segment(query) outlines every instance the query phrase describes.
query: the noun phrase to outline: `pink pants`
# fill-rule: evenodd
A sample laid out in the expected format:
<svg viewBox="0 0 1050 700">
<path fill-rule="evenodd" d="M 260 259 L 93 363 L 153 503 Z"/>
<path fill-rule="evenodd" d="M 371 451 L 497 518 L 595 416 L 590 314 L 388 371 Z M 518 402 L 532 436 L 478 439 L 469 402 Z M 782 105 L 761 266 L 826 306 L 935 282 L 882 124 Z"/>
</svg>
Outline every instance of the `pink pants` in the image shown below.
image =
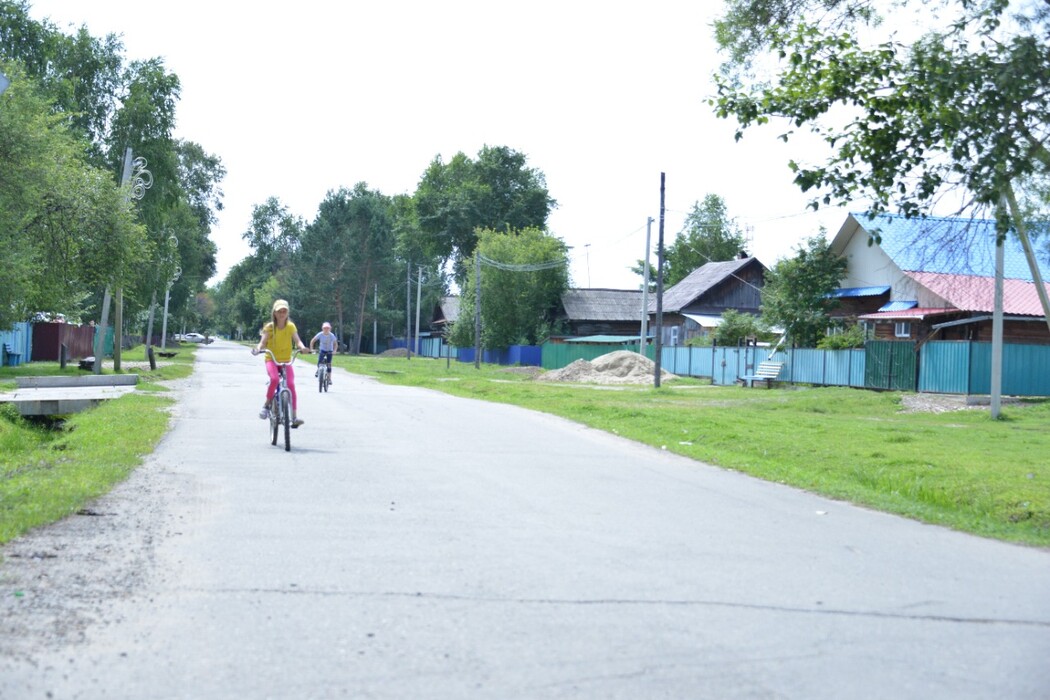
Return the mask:
<svg viewBox="0 0 1050 700">
<path fill-rule="evenodd" d="M 271 361 L 266 361 L 266 367 L 270 382 L 266 397 L 266 402 L 268 406 L 273 398 L 278 386 L 279 380 L 278 366 Z M 289 365 L 284 368 L 288 386 L 291 394 L 292 408 L 294 412 L 297 408 L 297 395 L 295 385 L 293 366 Z"/>
</svg>

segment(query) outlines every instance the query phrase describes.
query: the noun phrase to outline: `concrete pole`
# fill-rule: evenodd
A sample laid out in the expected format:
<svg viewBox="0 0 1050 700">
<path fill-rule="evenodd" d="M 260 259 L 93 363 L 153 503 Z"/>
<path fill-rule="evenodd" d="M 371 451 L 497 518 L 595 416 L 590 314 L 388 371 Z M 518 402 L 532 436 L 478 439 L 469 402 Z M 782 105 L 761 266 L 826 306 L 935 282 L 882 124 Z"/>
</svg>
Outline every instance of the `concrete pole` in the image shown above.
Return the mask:
<svg viewBox="0 0 1050 700">
<path fill-rule="evenodd" d="M 665 173 L 661 173 L 660 182 L 660 207 L 658 235 L 657 268 L 657 282 L 655 352 L 654 359 L 655 363 L 654 386 L 659 388 L 661 377 L 662 330 L 662 318 L 663 306 L 662 302 L 663 284 L 664 238 L 665 208 Z"/>
<path fill-rule="evenodd" d="M 648 323 L 648 290 L 650 275 L 650 246 L 652 217 L 648 217 L 645 250 L 644 255 L 642 301 L 641 318 L 640 349 L 639 351 L 644 357 L 647 343 Z"/>
<path fill-rule="evenodd" d="M 418 356 L 420 353 L 420 314 L 421 296 L 422 274 L 422 266 L 418 266 L 418 272 L 417 291 L 415 323 L 415 351 Z"/>
</svg>

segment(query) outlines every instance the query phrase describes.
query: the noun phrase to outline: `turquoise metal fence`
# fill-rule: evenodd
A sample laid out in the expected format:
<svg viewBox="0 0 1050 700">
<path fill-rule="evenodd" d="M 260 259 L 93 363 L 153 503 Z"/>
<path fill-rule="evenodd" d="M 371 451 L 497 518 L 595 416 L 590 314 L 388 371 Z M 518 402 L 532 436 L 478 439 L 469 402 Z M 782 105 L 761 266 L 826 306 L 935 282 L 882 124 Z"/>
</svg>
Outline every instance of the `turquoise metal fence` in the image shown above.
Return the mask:
<svg viewBox="0 0 1050 700">
<path fill-rule="evenodd" d="M 30 362 L 32 352 L 32 338 L 31 325 L 27 322 L 18 322 L 10 330 L 0 331 L 0 345 L 10 349 L 11 354 L 3 353 L 6 364 L 12 366 Z"/>
<path fill-rule="evenodd" d="M 991 344 L 987 342 L 961 341 L 932 341 L 924 345 L 921 352 L 919 390 L 933 393 L 989 394 L 991 390 Z M 1050 396 L 1050 345 L 1012 344 L 1003 345 L 1002 372 L 1002 394 L 1015 396 Z"/>
<path fill-rule="evenodd" d="M 784 363 L 779 376 L 780 381 L 804 384 L 963 394 L 988 394 L 990 390 L 990 344 L 966 341 L 930 341 L 916 354 L 914 343 L 901 341 L 870 342 L 863 348 L 839 350 L 791 349 L 770 354 L 767 348 L 745 347 L 663 347 L 660 367 L 677 375 L 710 379 L 715 385 L 733 385 L 740 376 L 752 373 L 760 362 L 768 360 Z M 1006 344 L 1003 349 L 1003 394 L 1017 396 L 1050 396 L 1050 345 Z M 542 368 L 549 370 L 562 368 L 577 359 L 592 360 L 606 353 L 624 349 L 622 345 L 548 344 L 542 347 Z M 653 351 L 651 345 L 648 349 L 651 360 Z"/>
</svg>

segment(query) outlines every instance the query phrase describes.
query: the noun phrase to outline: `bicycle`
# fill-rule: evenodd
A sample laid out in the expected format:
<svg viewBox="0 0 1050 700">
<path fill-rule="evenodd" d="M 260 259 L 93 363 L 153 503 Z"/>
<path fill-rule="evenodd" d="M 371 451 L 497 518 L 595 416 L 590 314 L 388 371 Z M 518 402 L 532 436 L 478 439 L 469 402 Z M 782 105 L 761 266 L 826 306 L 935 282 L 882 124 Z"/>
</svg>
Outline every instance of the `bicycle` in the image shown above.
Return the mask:
<svg viewBox="0 0 1050 700">
<path fill-rule="evenodd" d="M 285 373 L 285 367 L 292 365 L 300 353 L 298 349 L 294 350 L 290 361 L 286 363 L 277 362 L 275 356 L 268 348 L 263 350 L 278 368 L 279 380 L 278 386 L 271 401 L 269 412 L 270 428 L 272 436 L 271 444 L 276 446 L 281 426 L 284 426 L 284 439 L 285 451 L 290 451 L 290 433 L 292 425 L 292 403 L 291 392 L 288 386 Z"/>
<path fill-rule="evenodd" d="M 331 383 L 331 368 L 329 364 L 323 362 L 319 364 L 317 373 L 319 381 L 319 392 L 327 392 Z"/>
</svg>

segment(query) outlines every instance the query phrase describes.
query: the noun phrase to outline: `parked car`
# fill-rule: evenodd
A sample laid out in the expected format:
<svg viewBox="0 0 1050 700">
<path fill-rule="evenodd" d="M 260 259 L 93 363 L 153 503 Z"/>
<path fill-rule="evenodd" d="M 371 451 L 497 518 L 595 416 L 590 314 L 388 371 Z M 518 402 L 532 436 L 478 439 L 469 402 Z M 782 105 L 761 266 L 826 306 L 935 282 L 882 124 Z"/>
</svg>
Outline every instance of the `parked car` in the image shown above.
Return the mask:
<svg viewBox="0 0 1050 700">
<path fill-rule="evenodd" d="M 205 336 L 201 334 L 195 332 L 191 332 L 182 336 L 182 340 L 198 343 L 202 342 L 206 342 Z"/>
</svg>

